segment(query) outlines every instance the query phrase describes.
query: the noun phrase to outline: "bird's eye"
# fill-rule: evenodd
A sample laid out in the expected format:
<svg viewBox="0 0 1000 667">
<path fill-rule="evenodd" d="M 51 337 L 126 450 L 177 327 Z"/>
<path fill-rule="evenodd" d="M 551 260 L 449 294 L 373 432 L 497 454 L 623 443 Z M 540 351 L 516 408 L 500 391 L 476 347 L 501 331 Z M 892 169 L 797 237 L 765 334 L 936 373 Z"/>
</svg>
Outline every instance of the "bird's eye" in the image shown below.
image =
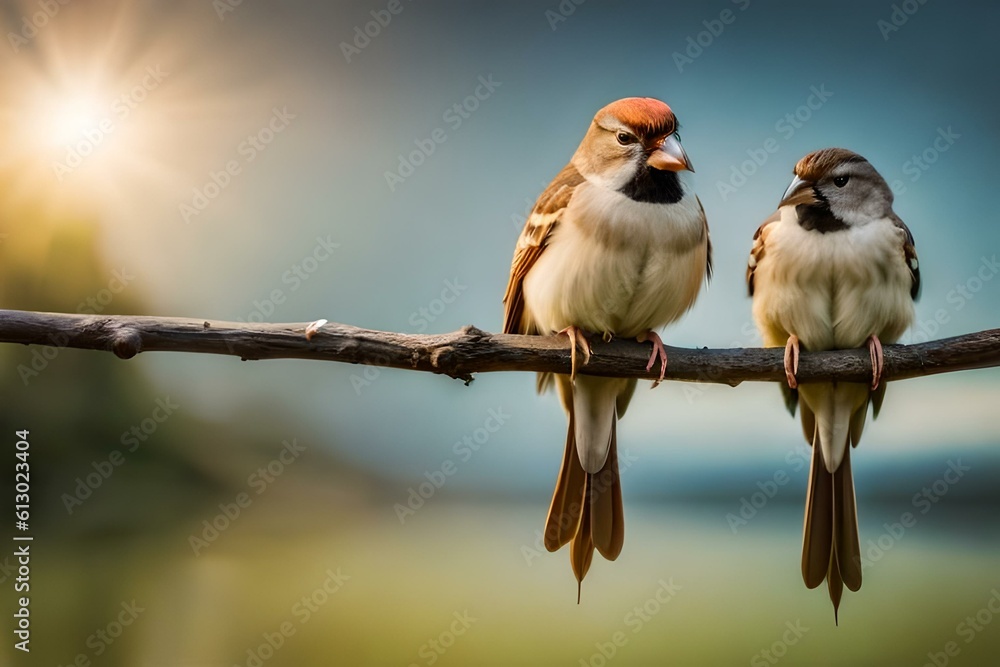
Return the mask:
<svg viewBox="0 0 1000 667">
<path fill-rule="evenodd" d="M 622 145 L 628 145 L 636 142 L 637 140 L 635 136 L 626 132 L 619 132 L 617 135 L 618 142 Z"/>
<path fill-rule="evenodd" d="M 839 188 L 843 187 L 847 184 L 849 180 L 849 176 L 845 175 L 843 176 L 838 176 L 833 179 L 834 184 Z"/>
<path fill-rule="evenodd" d="M 678 142 L 682 142 L 680 133 L 675 131 L 673 134 L 673 135 L 677 141 Z"/>
</svg>

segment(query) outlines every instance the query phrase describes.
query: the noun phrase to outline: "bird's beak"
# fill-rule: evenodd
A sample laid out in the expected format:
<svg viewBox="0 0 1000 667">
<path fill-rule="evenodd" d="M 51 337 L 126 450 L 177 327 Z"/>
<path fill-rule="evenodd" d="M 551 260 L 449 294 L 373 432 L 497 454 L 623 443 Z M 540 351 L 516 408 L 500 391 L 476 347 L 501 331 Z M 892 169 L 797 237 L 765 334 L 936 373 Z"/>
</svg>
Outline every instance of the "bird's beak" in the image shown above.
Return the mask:
<svg viewBox="0 0 1000 667">
<path fill-rule="evenodd" d="M 818 201 L 813 190 L 814 182 L 804 180 L 796 175 L 783 194 L 779 207 L 788 205 L 813 204 Z"/>
<path fill-rule="evenodd" d="M 689 158 L 675 135 L 670 135 L 648 156 L 647 165 L 657 170 L 678 172 L 683 170 L 694 171 Z"/>
</svg>

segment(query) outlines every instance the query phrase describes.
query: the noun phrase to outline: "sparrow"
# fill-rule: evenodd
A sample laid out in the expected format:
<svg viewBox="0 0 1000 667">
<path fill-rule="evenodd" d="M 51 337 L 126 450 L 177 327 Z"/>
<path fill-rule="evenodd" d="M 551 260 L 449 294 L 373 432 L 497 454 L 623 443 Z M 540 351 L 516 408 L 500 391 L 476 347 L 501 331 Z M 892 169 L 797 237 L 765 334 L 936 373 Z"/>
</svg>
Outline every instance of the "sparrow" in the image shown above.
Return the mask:
<svg viewBox="0 0 1000 667">
<path fill-rule="evenodd" d="M 893 210 L 893 193 L 883 178 L 865 158 L 844 148 L 827 148 L 804 156 L 795 167 L 793 180 L 784 193 L 776 212 L 756 230 L 747 268 L 748 291 L 753 300 L 753 315 L 766 347 L 785 347 L 784 363 L 788 386 L 782 387 L 788 409 L 793 416 L 800 398 L 802 431 L 812 450 L 804 523 L 802 573 L 806 586 L 812 590 L 826 580 L 836 622 L 844 586 L 856 592 L 862 584 L 861 556 L 850 454 L 861 438 L 870 403 L 877 418 L 884 396 L 882 344 L 895 342 L 912 323 L 920 286 L 919 265 L 911 232 Z M 856 348 L 867 345 L 874 369 L 871 383 L 823 382 L 798 385 L 795 376 L 800 350 L 818 351 Z"/>
<path fill-rule="evenodd" d="M 677 119 L 668 105 L 656 99 L 635 97 L 618 100 L 599 110 L 573 156 L 538 199 L 517 242 L 504 300 L 504 333 L 546 335 L 565 333 L 569 339 L 572 362 L 570 375 L 539 374 L 537 386 L 540 393 L 555 384 L 568 417 L 568 430 L 562 463 L 545 525 L 544 544 L 551 553 L 570 543 L 571 564 L 580 590 L 596 549 L 607 560 L 616 560 L 624 542 L 624 521 L 617 452 L 616 425 L 625 412 L 636 387 L 636 380 L 577 375 L 577 349 L 583 353 L 585 365 L 592 353 L 588 335 L 599 335 L 607 342 L 614 336 L 653 343 L 647 370 L 660 360 L 659 383 L 667 368 L 666 349 L 654 330 L 676 320 L 692 306 L 704 281 L 711 275 L 711 248 L 704 208 L 682 177 L 694 169 L 679 140 Z"/>
</svg>

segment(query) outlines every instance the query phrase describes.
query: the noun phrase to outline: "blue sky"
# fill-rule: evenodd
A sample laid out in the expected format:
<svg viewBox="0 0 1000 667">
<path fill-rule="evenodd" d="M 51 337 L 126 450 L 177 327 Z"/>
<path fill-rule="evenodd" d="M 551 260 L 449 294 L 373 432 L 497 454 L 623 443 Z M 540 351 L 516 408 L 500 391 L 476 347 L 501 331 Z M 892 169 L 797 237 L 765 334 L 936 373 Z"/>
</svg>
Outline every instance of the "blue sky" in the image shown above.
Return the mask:
<svg viewBox="0 0 1000 667">
<path fill-rule="evenodd" d="M 1000 143 L 996 122 L 997 7 L 970 2 L 913 4 L 916 13 L 894 15 L 892 3 L 606 3 L 590 0 L 560 15 L 560 3 L 425 3 L 402 0 L 396 14 L 381 13 L 390 3 L 242 3 L 219 16 L 207 2 L 136 8 L 130 12 L 134 35 L 120 54 L 135 70 L 161 63 L 169 74 L 132 113 L 129 123 L 156 122 L 158 140 L 128 146 L 157 166 L 128 173 L 129 188 L 102 210 L 108 262 L 133 269 L 152 313 L 229 320 L 307 321 L 319 318 L 396 332 L 446 332 L 467 324 L 498 331 L 510 258 L 527 207 L 571 156 L 596 109 L 619 97 L 644 94 L 668 101 L 678 115 L 715 246 L 715 278 L 689 315 L 663 335 L 672 345 L 725 347 L 757 345 L 743 280 L 751 235 L 776 204 L 799 157 L 814 149 L 839 144 L 865 155 L 897 190 L 896 209 L 916 237 L 924 285 L 914 335 L 949 336 L 997 326 L 1000 286 L 994 258 L 1000 251 L 991 180 Z M 441 377 L 313 362 L 238 363 L 232 359 L 163 355 L 137 359 L 159 385 L 208 417 L 239 413 L 248 402 L 279 404 L 296 416 L 287 429 L 322 432 L 342 456 L 403 481 L 439 467 L 462 437 L 482 426 L 491 409 L 504 409 L 511 418 L 466 465 L 459 487 L 503 490 L 548 488 L 561 455 L 565 421 L 554 397 L 536 397 L 528 374 L 483 375 L 470 388 Z M 653 392 L 641 391 L 621 428 L 621 441 L 653 468 L 707 471 L 721 456 L 740 466 L 779 457 L 800 443 L 800 428 L 786 415 L 775 387 L 703 387 L 669 383 Z M 891 386 L 882 418 L 866 432 L 863 455 L 883 464 L 914 448 L 935 455 L 996 442 L 997 372 L 985 371 L 909 381 Z M 79 8 L 70 6 L 33 40 L 27 57 L 43 63 L 57 50 L 69 61 L 90 47 Z M 202 211 L 185 221 L 182 206 L 208 194 Z M 400 156 L 420 165 L 400 173 Z"/>
</svg>

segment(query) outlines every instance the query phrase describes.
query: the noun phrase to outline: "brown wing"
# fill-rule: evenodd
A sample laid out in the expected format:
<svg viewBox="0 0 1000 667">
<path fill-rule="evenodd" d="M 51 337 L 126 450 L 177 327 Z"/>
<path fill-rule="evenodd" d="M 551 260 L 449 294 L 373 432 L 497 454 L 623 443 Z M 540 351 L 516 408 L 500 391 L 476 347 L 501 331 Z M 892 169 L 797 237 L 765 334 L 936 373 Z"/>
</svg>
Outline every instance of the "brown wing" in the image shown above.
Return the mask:
<svg viewBox="0 0 1000 667">
<path fill-rule="evenodd" d="M 780 212 L 776 210 L 756 231 L 753 238 L 754 243 L 749 257 L 746 276 L 749 295 L 752 297 L 754 293 L 754 273 L 759 263 L 765 255 L 765 244 L 769 225 L 776 222 L 780 219 Z"/>
<path fill-rule="evenodd" d="M 703 231 L 705 238 L 706 236 L 707 250 L 706 273 L 707 280 L 711 280 L 713 274 L 712 251 L 712 247 L 707 219 L 703 206 L 699 198 L 696 195 L 696 200 L 699 205 L 702 219 L 704 224 Z"/>
<path fill-rule="evenodd" d="M 518 240 L 512 262 L 509 281 L 503 300 L 505 307 L 503 332 L 529 334 L 536 333 L 530 323 L 524 322 L 523 280 L 544 250 L 553 231 L 559 223 L 562 214 L 569 202 L 576 187 L 586 179 L 571 165 L 567 165 L 557 176 L 539 198 Z"/>
<path fill-rule="evenodd" d="M 749 295 L 753 297 L 755 288 L 755 271 L 760 262 L 764 258 L 766 251 L 766 241 L 769 231 L 769 226 L 780 219 L 780 211 L 775 211 L 756 231 L 753 238 L 754 242 L 748 262 L 746 277 Z M 798 390 L 789 388 L 785 383 L 779 383 L 786 408 L 794 418 L 798 403 Z M 802 418 L 803 428 L 808 442 L 812 443 L 813 415 L 803 406 Z"/>
<path fill-rule="evenodd" d="M 914 239 L 911 232 L 902 220 L 893 212 L 890 217 L 893 221 L 904 233 L 903 256 L 911 275 L 911 298 L 916 301 L 920 295 L 921 288 L 918 257 L 916 253 Z"/>
</svg>

